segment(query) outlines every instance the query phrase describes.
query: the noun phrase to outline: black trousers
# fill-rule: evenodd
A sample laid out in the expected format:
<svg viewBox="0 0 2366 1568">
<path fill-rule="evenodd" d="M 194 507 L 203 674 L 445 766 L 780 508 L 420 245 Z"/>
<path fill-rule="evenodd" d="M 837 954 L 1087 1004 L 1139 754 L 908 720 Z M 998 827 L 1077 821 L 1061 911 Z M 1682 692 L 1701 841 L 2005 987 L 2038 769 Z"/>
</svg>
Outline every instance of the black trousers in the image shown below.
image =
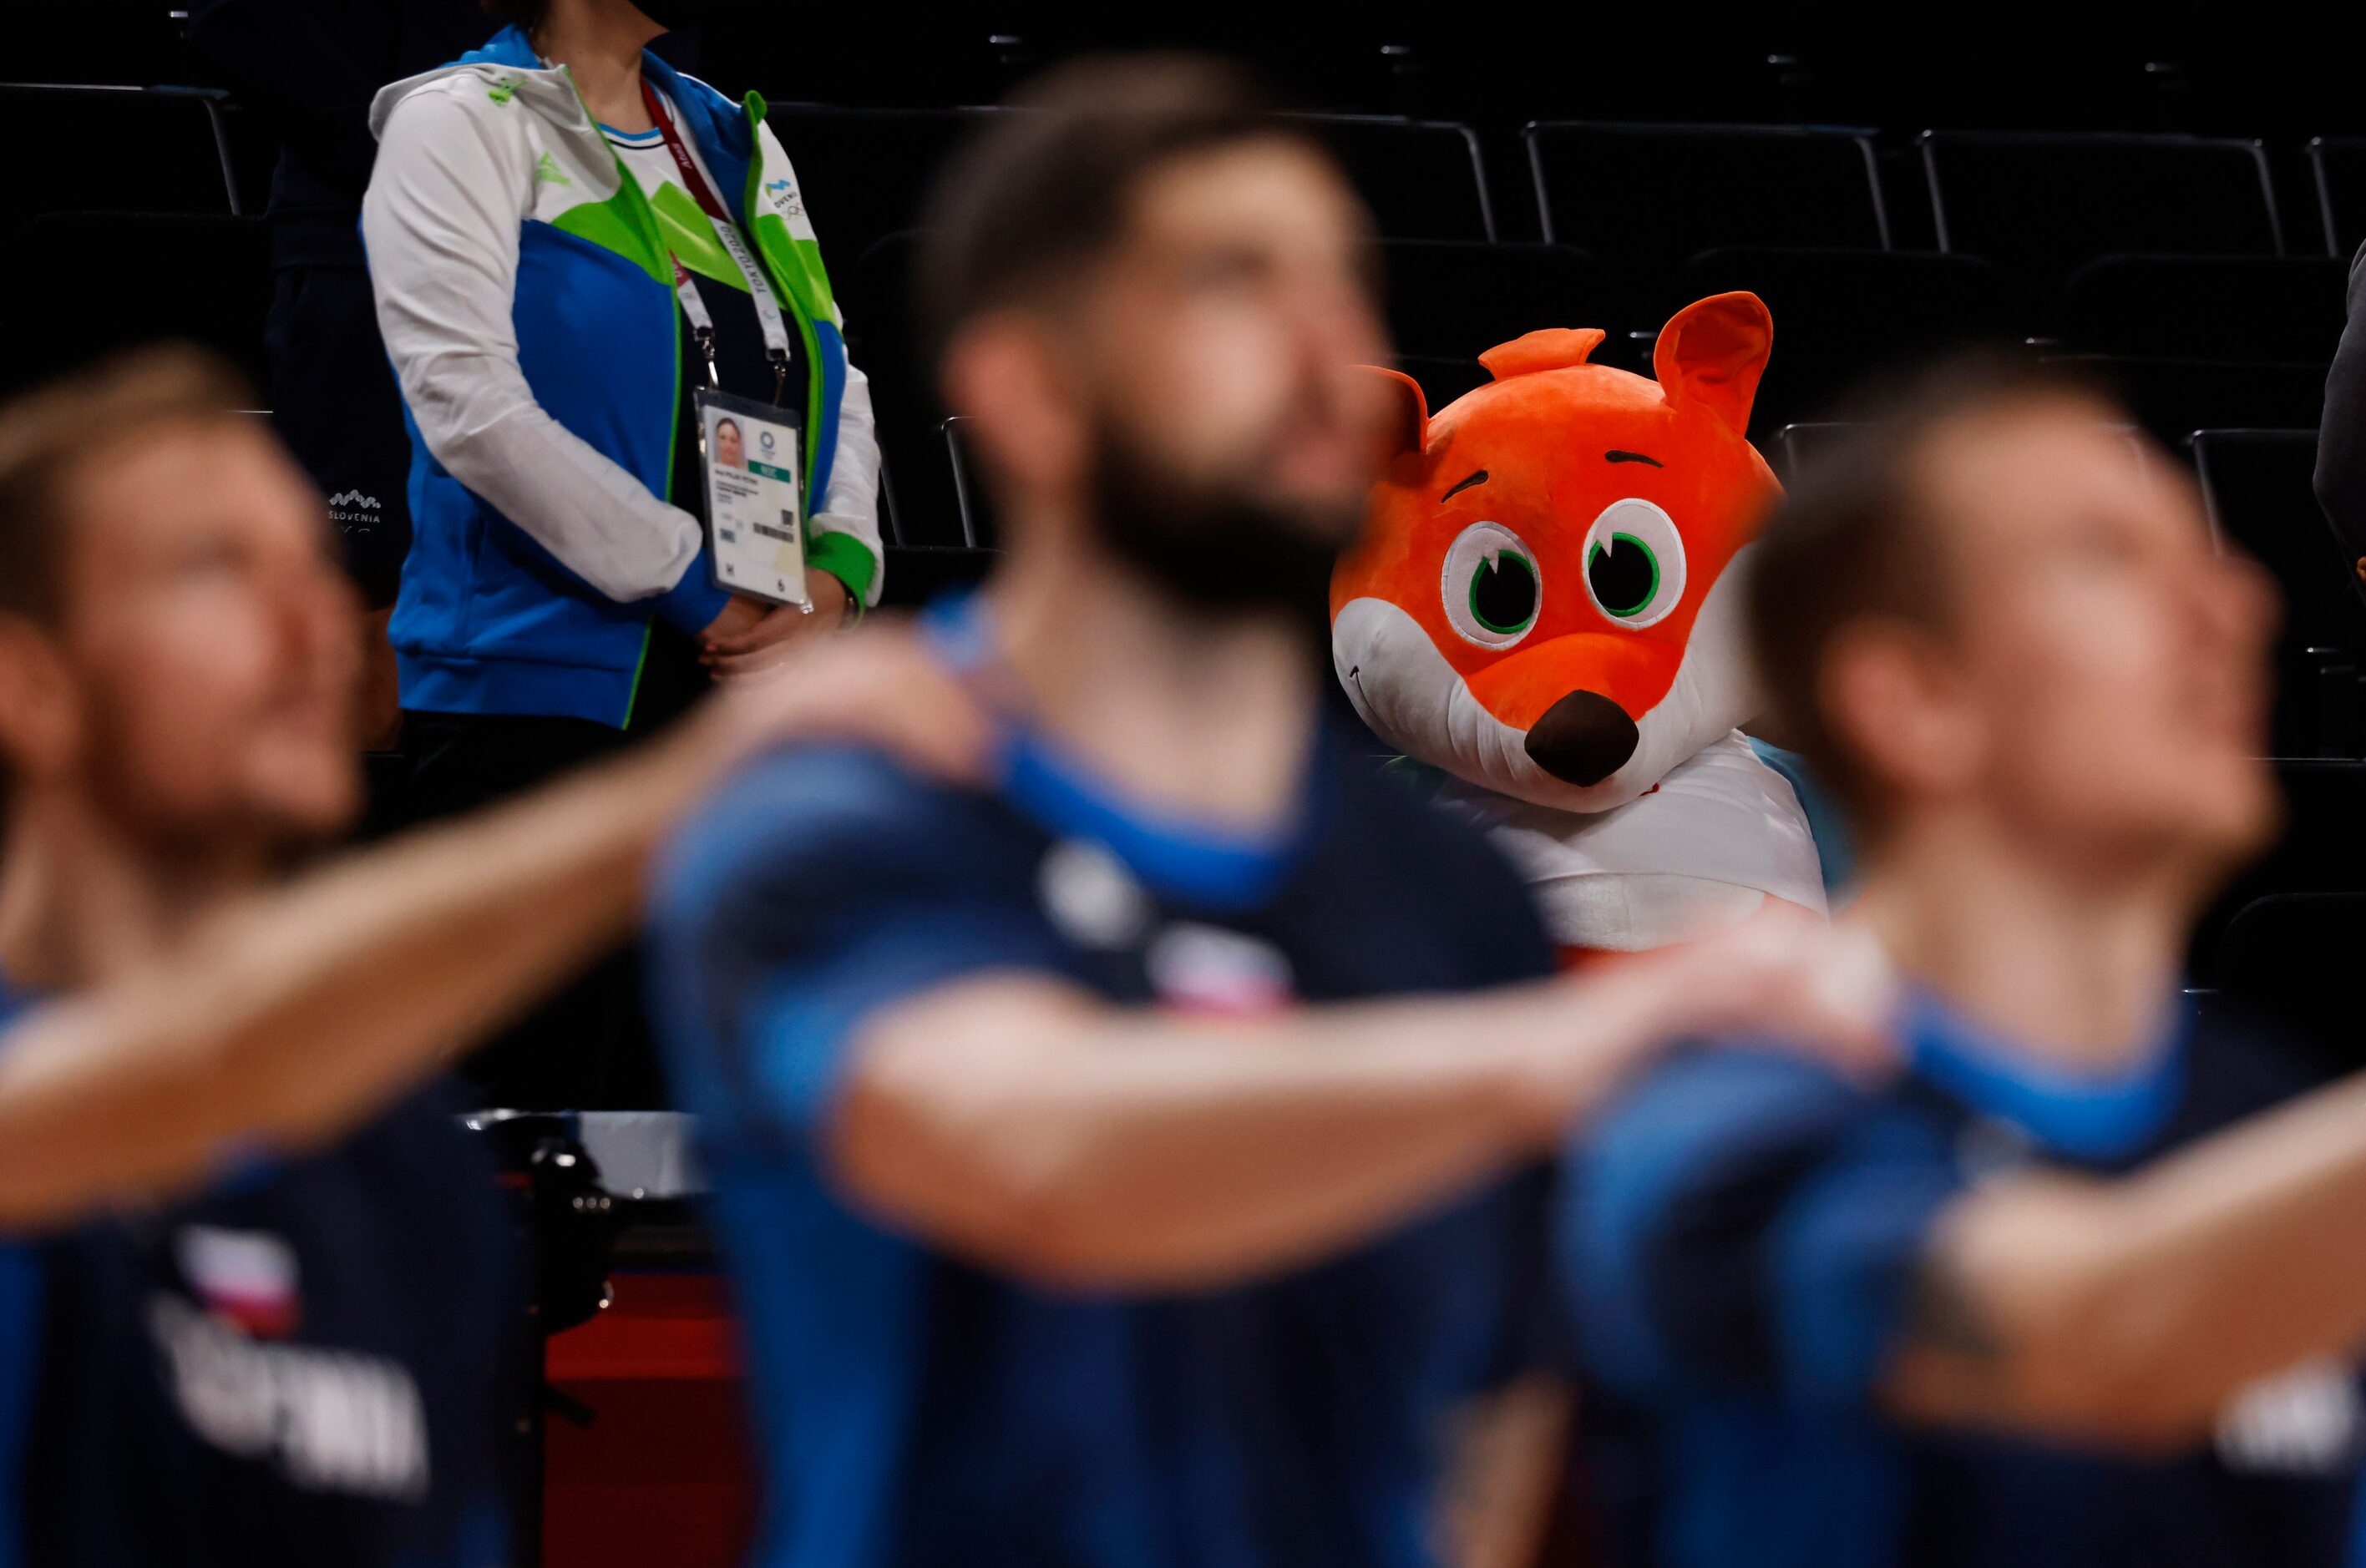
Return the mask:
<svg viewBox="0 0 2366 1568">
<path fill-rule="evenodd" d="M 460 1069 L 484 1107 L 525 1109 L 646 1108 L 662 1104 L 662 1086 L 641 1001 L 637 944 L 627 944 L 602 957 L 566 986 L 466 1059 Z M 588 721 L 554 717 L 405 711 L 400 748 L 409 768 L 403 815 L 414 823 L 459 815 L 532 789 L 564 772 L 614 753 L 632 741 L 626 733 Z"/>
</svg>

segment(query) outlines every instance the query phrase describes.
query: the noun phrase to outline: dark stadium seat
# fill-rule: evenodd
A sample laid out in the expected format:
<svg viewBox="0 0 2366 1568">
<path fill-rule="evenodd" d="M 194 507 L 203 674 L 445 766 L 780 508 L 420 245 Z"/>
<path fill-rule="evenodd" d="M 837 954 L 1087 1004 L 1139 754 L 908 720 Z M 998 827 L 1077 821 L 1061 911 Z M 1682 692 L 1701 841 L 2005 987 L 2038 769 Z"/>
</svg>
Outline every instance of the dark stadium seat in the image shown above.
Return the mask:
<svg viewBox="0 0 2366 1568">
<path fill-rule="evenodd" d="M 2199 430 L 2186 442 L 2214 530 L 2223 547 L 2239 549 L 2270 570 L 2285 602 L 2276 654 L 2278 682 L 2275 735 L 2278 756 L 2360 756 L 2358 658 L 2366 646 L 2366 609 L 2350 588 L 2350 568 L 2337 548 L 2311 487 L 2317 440 L 2314 430 Z"/>
<path fill-rule="evenodd" d="M 1434 413 L 1459 397 L 1491 379 L 1487 371 L 1478 362 L 1474 354 L 1457 356 L 1400 354 L 1395 357 L 1394 367 L 1414 379 L 1422 387 L 1426 406 Z"/>
<path fill-rule="evenodd" d="M 1942 250 L 1984 255 L 2040 287 L 2054 287 L 2089 260 L 2117 253 L 2282 255 L 2284 252 L 2264 153 L 2256 140 L 2178 136 L 2022 132 L 1927 131 L 1917 140 Z"/>
<path fill-rule="evenodd" d="M 2358 957 L 2366 951 L 2366 890 L 2273 892 L 2252 900 L 2235 913 L 2214 945 L 2211 975 L 2222 994 L 2276 1020 L 2315 1053 L 2328 1071 L 2346 1072 L 2366 1065 L 2366 1028 L 2361 1028 L 2356 978 Z"/>
<path fill-rule="evenodd" d="M 2199 922 L 2189 956 L 2188 973 L 2200 984 L 2220 983 L 2217 963 L 2220 938 L 2238 913 L 2264 896 L 2298 892 L 2349 892 L 2366 889 L 2366 761 L 2309 758 L 2278 760 L 2274 766 L 2285 817 L 2276 844 L 2235 879 Z"/>
<path fill-rule="evenodd" d="M 220 126 L 225 95 L 204 89 L 0 84 L 0 141 L 39 152 L 20 159 L 10 178 L 9 211 L 18 220 L 51 211 L 116 210 L 230 214 L 243 210 L 232 188 Z"/>
<path fill-rule="evenodd" d="M 0 337 L 7 350 L 0 359 L 0 383 L 16 386 L 83 364 L 119 348 L 160 338 L 193 339 L 229 356 L 259 389 L 267 384 L 263 330 L 272 294 L 268 237 L 263 218 L 172 213 L 51 212 L 22 223 L 0 243 Z"/>
<path fill-rule="evenodd" d="M 1372 212 L 1380 233 L 1389 239 L 1488 241 L 1497 238 L 1478 139 L 1469 128 L 1457 123 L 1374 116 L 1316 115 L 1292 118 L 1311 125 L 1341 162 Z"/>
<path fill-rule="evenodd" d="M 934 176 L 945 159 L 986 116 L 1017 111 L 974 107 L 931 109 L 849 108 L 810 104 L 783 104 L 768 108 L 768 119 L 790 159 L 828 259 L 859 256 L 879 239 L 917 225 Z M 1391 238 L 1486 241 L 1495 236 L 1476 138 L 1462 125 L 1383 117 L 1295 116 L 1334 150 L 1374 212 L 1380 234 Z"/>
<path fill-rule="evenodd" d="M 2079 349 L 2107 354 L 2327 364 L 2342 329 L 2346 313 L 2346 263 L 2327 257 L 2116 255 L 2101 258 L 2076 271 L 2065 285 L 2059 325 L 2063 340 Z"/>
<path fill-rule="evenodd" d="M 978 584 L 989 568 L 995 556 L 994 551 L 954 546 L 898 547 L 886 546 L 883 566 L 882 605 L 889 607 L 918 608 L 947 592 Z"/>
<path fill-rule="evenodd" d="M 2366 241 L 2366 138 L 2315 138 L 2307 145 L 2326 252 L 2333 257 L 2348 259 Z"/>
<path fill-rule="evenodd" d="M 1615 337 L 1628 327 L 1629 317 L 1601 263 L 1572 247 L 1547 244 L 1492 244 L 1465 241 L 1390 241 L 1380 244 L 1390 330 L 1398 350 L 1410 354 L 1466 358 L 1534 330 L 1549 327 L 1601 327 Z"/>
<path fill-rule="evenodd" d="M 1786 485 L 1793 483 L 1801 468 L 1842 442 L 1850 431 L 1862 427 L 1850 423 L 1832 421 L 1808 421 L 1787 424 L 1777 430 L 1772 437 L 1759 444 L 1778 479 Z"/>
<path fill-rule="evenodd" d="M 235 213 L 262 215 L 266 210 L 281 148 L 280 132 L 271 118 L 233 100 L 218 106 L 216 120 Z"/>
<path fill-rule="evenodd" d="M 788 156 L 834 279 L 839 277 L 880 239 L 917 225 L 933 176 L 948 153 L 985 118 L 1005 111 L 987 108 L 859 109 L 808 104 L 780 104 L 768 106 L 767 119 Z"/>
<path fill-rule="evenodd" d="M 833 272 L 845 322 L 850 358 L 869 377 L 884 471 L 885 537 L 892 543 L 909 545 L 954 545 L 963 542 L 960 507 L 941 431 L 947 416 L 915 330 L 910 274 L 922 235 L 917 230 L 888 235 Z"/>
<path fill-rule="evenodd" d="M 1672 274 L 1654 318 L 1663 318 L 1684 303 L 1719 292 L 1746 288 L 1767 302 L 1774 325 L 1774 349 L 1752 410 L 1752 428 L 1762 433 L 1798 420 L 1827 415 L 1834 402 L 1863 378 L 1962 344 L 2019 336 L 2006 281 L 1994 266 L 1975 257 L 1872 251 L 1736 248 L 1706 252 Z"/>
<path fill-rule="evenodd" d="M 1545 238 L 1583 247 L 1615 265 L 1647 274 L 1715 247 L 1737 245 L 1887 249 L 1892 241 L 1869 137 L 1846 130 L 1790 127 L 1667 126 L 1539 121 L 1524 131 Z"/>
<path fill-rule="evenodd" d="M 956 416 L 946 419 L 941 432 L 956 493 L 964 549 L 991 548 L 999 544 L 999 532 L 989 492 L 965 445 L 965 418 Z"/>
<path fill-rule="evenodd" d="M 2325 373 L 2322 364 L 2261 364 L 2067 353 L 2047 355 L 2047 362 L 2098 380 L 2117 392 L 2141 426 L 2172 448 L 2194 431 L 2207 428 L 2294 429 L 2315 426 L 2321 415 Z"/>
<path fill-rule="evenodd" d="M 1785 425 L 1759 445 L 1779 480 L 1787 485 L 1796 480 L 1803 465 L 1825 459 L 1852 431 L 1865 428 L 1861 423 L 1843 421 L 1807 421 Z M 2145 440 L 2136 426 L 2118 426 L 2138 462 L 2158 461 L 2157 449 Z"/>
</svg>

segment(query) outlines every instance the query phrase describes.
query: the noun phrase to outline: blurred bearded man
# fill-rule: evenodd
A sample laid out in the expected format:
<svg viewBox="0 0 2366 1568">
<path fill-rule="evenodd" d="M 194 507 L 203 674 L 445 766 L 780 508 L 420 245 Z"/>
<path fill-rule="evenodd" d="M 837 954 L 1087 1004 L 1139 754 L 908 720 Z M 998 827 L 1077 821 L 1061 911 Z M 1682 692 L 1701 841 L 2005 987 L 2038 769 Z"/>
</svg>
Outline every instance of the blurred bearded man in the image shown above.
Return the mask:
<svg viewBox="0 0 2366 1568">
<path fill-rule="evenodd" d="M 1360 517 L 1380 432 L 1365 364 L 1387 354 L 1365 266 L 1369 221 L 1332 162 L 1221 67 L 1186 59 L 1086 63 L 1058 74 L 948 171 L 925 269 L 949 401 L 966 416 L 995 487 L 1008 549 L 984 590 L 934 613 L 940 649 L 997 717 L 996 765 L 985 788 L 941 789 L 859 749 L 789 753 L 757 767 L 706 807 L 660 875 L 654 992 L 678 1092 L 701 1117 L 720 1226 L 746 1304 L 769 1498 L 765 1563 L 1414 1564 L 1432 1560 L 1439 1435 L 1455 1406 L 1523 1368 L 1538 1221 L 1525 1169 L 1662 1036 L 1702 1015 L 1812 1014 L 1828 1041 L 1853 1017 L 1802 984 L 1805 935 L 1761 930 L 1588 980 L 1549 983 L 1552 953 L 1515 879 L 1480 839 L 1362 770 L 1322 717 L 1324 586 Z"/>
</svg>

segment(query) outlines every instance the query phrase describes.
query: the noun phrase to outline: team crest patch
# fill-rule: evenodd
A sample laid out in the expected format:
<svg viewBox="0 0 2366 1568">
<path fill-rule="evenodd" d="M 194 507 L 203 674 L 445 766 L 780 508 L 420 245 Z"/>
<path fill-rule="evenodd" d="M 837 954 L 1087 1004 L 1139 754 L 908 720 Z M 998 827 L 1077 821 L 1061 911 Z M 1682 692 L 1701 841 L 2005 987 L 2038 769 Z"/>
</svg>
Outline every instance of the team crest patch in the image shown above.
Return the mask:
<svg viewBox="0 0 2366 1568">
<path fill-rule="evenodd" d="M 1165 927 L 1149 945 L 1144 958 L 1151 985 L 1163 1004 L 1181 1012 L 1236 1017 L 1260 1016 L 1288 1006 L 1295 996 L 1290 963 L 1279 949 L 1261 939 L 1222 927 L 1178 922 Z"/>
<path fill-rule="evenodd" d="M 299 1327 L 302 1315 L 299 1262 L 293 1249 L 282 1238 L 265 1233 L 189 1225 L 175 1237 L 176 1258 L 190 1291 L 211 1315 L 239 1327 L 254 1338 L 287 1338 Z"/>
</svg>

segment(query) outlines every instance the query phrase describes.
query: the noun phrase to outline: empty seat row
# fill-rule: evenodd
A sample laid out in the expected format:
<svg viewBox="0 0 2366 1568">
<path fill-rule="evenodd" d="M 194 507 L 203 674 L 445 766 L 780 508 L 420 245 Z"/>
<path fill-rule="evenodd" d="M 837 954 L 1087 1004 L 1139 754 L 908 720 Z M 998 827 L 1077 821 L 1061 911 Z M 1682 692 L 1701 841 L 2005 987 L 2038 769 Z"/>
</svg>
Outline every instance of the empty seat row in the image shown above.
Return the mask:
<svg viewBox="0 0 2366 1568">
<path fill-rule="evenodd" d="M 232 215 L 262 211 L 275 149 L 260 127 L 223 92 L 208 88 L 0 84 L 0 137 L 41 153 L 23 157 L 12 172 L 10 210 L 23 218 L 55 211 L 130 209 Z"/>
<path fill-rule="evenodd" d="M 1595 361 L 1649 374 L 1652 335 L 1675 307 L 1708 294 L 1743 287 L 1762 295 L 1774 311 L 1776 346 L 1753 411 L 1758 436 L 1819 415 L 1866 375 L 1963 342 L 2016 342 L 2027 329 L 1995 266 L 1973 257 L 1898 252 L 1729 248 L 1695 257 L 1647 295 L 1625 288 L 1603 262 L 1570 246 L 1394 240 L 1380 246 L 1390 323 L 1404 367 L 1438 408 L 1486 378 L 1478 353 L 1539 326 L 1599 326 L 1611 334 Z M 2325 364 L 2341 328 L 2341 266 L 2325 258 L 2263 258 L 2224 263 L 2170 260 L 2101 263 L 2073 282 L 2074 330 L 2051 353 L 2118 386 L 2143 424 L 2171 444 L 2203 427 L 2312 427 L 2319 415 Z M 0 381 L 17 386 L 120 345 L 163 336 L 195 338 L 226 353 L 260 383 L 265 377 L 263 327 L 272 290 L 262 220 L 206 214 L 52 213 L 34 218 L 0 241 L 7 347 Z M 912 544 L 952 542 L 962 513 L 941 434 L 944 416 L 912 329 L 910 276 L 918 234 L 893 234 L 836 269 L 853 355 L 872 377 L 886 464 L 892 528 Z M 158 257 L 170 257 L 176 287 L 152 286 Z"/>
<path fill-rule="evenodd" d="M 1869 132 L 1812 128 L 1549 123 L 1530 124 L 1523 135 L 1545 240 L 1576 246 L 1627 274 L 1658 273 L 1708 250 L 1738 246 L 1889 251 L 1897 243 Z M 2316 235 L 2291 243 L 2279 218 L 2260 144 L 2235 139 L 1932 131 L 1915 142 L 1940 252 L 1989 258 L 2048 292 L 2096 257 L 2129 252 L 2270 259 L 2316 249 Z M 871 110 L 786 104 L 771 111 L 830 244 L 843 254 L 918 222 L 923 193 L 949 149 L 990 109 Z M 1367 117 L 1302 117 L 1335 150 L 1391 239 L 1480 240 L 1502 238 L 1477 138 L 1461 124 Z M 2366 228 L 2366 179 L 2351 197 L 2337 144 L 2315 148 L 2329 209 L 2359 208 L 2349 223 Z"/>
<path fill-rule="evenodd" d="M 2366 140 L 2312 143 L 2322 234 L 2288 236 L 2256 140 L 2167 136 L 1928 131 L 1914 144 L 1940 252 L 1985 257 L 2050 295 L 2073 271 L 2101 256 L 2129 252 L 2269 259 L 2327 246 L 2338 255 L 2366 226 Z M 1898 246 L 1869 132 L 1819 128 L 1536 122 L 1525 129 L 1525 146 L 1545 240 L 1578 246 L 1628 276 L 1658 275 L 1707 251 L 1738 246 L 1889 251 Z M 237 213 L 260 209 L 268 142 L 224 95 L 208 89 L 0 85 L 0 127 L 58 151 L 28 165 L 15 210 L 122 209 Z M 952 147 L 997 109 L 864 109 L 783 103 L 770 109 L 833 253 L 844 257 L 915 223 L 930 184 Z M 1297 118 L 1334 148 L 1389 238 L 1479 241 L 1503 238 L 1478 138 L 1460 123 L 1327 114 Z"/>
<path fill-rule="evenodd" d="M 1895 241 L 1871 132 L 1829 128 L 1562 123 L 1533 123 L 1523 133 L 1545 235 L 1632 268 L 1666 268 L 1710 248 L 1737 245 L 1889 250 Z M 2261 145 L 2252 140 L 2172 136 L 1925 131 L 1914 143 L 1940 252 L 1980 255 L 2050 288 L 2093 258 L 2119 252 L 2280 257 L 2287 248 Z"/>
<path fill-rule="evenodd" d="M 2326 370 L 2344 325 L 2345 267 L 2330 258 L 2107 258 L 2079 271 L 2049 305 L 2032 305 L 1995 264 L 1969 255 L 1734 246 L 1702 252 L 1644 286 L 1626 286 L 1600 260 L 1569 247 L 1389 241 L 1382 246 L 1392 338 L 1436 405 L 1483 378 L 1471 360 L 1482 349 L 1539 326 L 1599 326 L 1613 333 L 1594 359 L 1648 374 L 1655 329 L 1684 303 L 1718 292 L 1748 289 L 1767 301 L 1774 320 L 1774 352 L 1758 392 L 1752 425 L 1762 434 L 1823 410 L 1870 374 L 1969 343 L 2012 342 L 2051 330 L 2054 354 L 2088 357 L 2106 378 L 2122 379 L 2144 422 L 2171 442 L 2207 424 L 2314 425 Z"/>
<path fill-rule="evenodd" d="M 770 106 L 767 119 L 787 150 L 828 250 L 838 257 L 856 257 L 882 238 L 917 225 L 937 174 L 952 150 L 993 116 L 1025 111 L 982 107 L 860 109 L 809 104 Z M 1337 156 L 1373 210 L 1383 232 L 1397 237 L 1485 241 L 1498 237 L 1476 135 L 1460 124 L 1355 116 L 1301 116 L 1292 119 L 1313 129 Z"/>
<path fill-rule="evenodd" d="M 192 340 L 225 354 L 259 388 L 267 384 L 264 328 L 273 290 L 268 231 L 264 218 L 216 213 L 50 212 L 34 216 L 0 238 L 0 393 L 28 385 L 121 348 L 162 338 Z"/>
</svg>

